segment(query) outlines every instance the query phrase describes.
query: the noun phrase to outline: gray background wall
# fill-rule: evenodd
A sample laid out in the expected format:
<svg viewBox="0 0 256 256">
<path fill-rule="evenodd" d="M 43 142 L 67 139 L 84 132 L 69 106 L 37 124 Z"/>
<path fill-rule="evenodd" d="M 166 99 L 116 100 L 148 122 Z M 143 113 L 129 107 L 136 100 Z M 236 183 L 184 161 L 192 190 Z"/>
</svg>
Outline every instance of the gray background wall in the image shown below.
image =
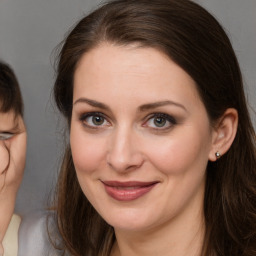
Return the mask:
<svg viewBox="0 0 256 256">
<path fill-rule="evenodd" d="M 55 184 L 60 159 L 62 142 L 62 126 L 57 111 L 54 107 L 51 98 L 51 92 L 54 81 L 53 59 L 52 52 L 55 47 L 64 37 L 69 28 L 81 17 L 99 4 L 101 0 L 0 0 L 0 58 L 9 63 L 14 69 L 20 82 L 25 104 L 25 117 L 28 133 L 28 147 L 26 168 L 23 181 L 17 198 L 16 211 L 22 215 L 32 210 L 45 207 L 47 203 L 48 196 Z M 244 77 L 249 103 L 255 111 L 256 109 L 256 0 L 196 0 L 209 10 L 222 23 L 229 35 L 239 59 Z M 253 119 L 256 125 L 255 113 Z"/>
</svg>

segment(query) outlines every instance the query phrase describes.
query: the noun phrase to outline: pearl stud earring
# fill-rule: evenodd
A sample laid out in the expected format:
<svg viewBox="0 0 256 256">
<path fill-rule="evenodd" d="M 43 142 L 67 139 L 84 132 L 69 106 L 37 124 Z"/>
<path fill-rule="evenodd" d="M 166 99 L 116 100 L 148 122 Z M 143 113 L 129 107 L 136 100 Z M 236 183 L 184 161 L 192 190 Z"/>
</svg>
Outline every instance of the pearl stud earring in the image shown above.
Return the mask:
<svg viewBox="0 0 256 256">
<path fill-rule="evenodd" d="M 215 155 L 218 160 L 221 156 L 220 152 L 218 150 L 215 154 Z"/>
</svg>

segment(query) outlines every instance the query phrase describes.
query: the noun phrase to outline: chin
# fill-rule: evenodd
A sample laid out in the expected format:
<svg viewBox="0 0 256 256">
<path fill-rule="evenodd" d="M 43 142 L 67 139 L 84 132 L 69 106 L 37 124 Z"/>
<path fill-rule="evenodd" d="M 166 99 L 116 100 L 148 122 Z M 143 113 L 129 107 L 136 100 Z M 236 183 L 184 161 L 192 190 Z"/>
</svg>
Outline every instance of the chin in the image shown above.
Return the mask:
<svg viewBox="0 0 256 256">
<path fill-rule="evenodd" d="M 104 220 L 116 230 L 131 231 L 143 231 L 147 230 L 151 227 L 155 226 L 157 221 L 152 218 L 148 218 L 148 216 L 145 212 L 137 211 L 129 211 L 127 210 L 122 213 L 120 212 L 117 214 L 110 215 L 106 216 L 102 216 Z"/>
</svg>

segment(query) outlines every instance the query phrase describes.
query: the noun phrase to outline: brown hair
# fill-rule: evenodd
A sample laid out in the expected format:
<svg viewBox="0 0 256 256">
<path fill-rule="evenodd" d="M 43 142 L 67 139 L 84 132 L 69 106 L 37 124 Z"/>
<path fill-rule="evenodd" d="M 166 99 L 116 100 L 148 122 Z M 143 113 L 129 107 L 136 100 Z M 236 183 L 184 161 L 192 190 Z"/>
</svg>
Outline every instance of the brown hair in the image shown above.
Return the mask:
<svg viewBox="0 0 256 256">
<path fill-rule="evenodd" d="M 9 111 L 13 110 L 16 115 L 19 115 L 23 116 L 23 103 L 19 85 L 16 77 L 11 67 L 6 64 L 2 62 L 0 62 L 0 112 L 4 112 L 5 113 Z"/>
<path fill-rule="evenodd" d="M 255 132 L 251 123 L 246 104 L 241 73 L 236 57 L 229 39 L 221 26 L 212 15 L 194 2 L 186 0 L 121 0 L 109 2 L 81 20 L 70 33 L 65 40 L 60 52 L 57 70 L 57 76 L 54 88 L 55 101 L 59 109 L 67 119 L 69 126 L 71 121 L 73 90 L 73 79 L 76 66 L 82 55 L 103 42 L 108 42 L 118 45 L 125 45 L 136 43 L 141 47 L 152 47 L 161 51 L 187 72 L 196 82 L 198 91 L 205 106 L 212 123 L 220 118 L 227 108 L 234 108 L 238 111 L 239 121 L 236 137 L 228 153 L 216 162 L 209 162 L 207 169 L 207 175 L 204 208 L 206 231 L 202 255 L 217 255 L 248 256 L 256 255 L 256 163 Z M 57 218 L 59 231 L 63 239 L 64 248 L 73 255 L 108 255 L 115 240 L 113 228 L 106 223 L 96 212 L 83 193 L 78 183 L 72 158 L 70 147 L 68 145 L 62 166 L 57 189 Z"/>
<path fill-rule="evenodd" d="M 16 118 L 18 115 L 23 116 L 23 103 L 19 85 L 18 81 L 11 67 L 6 64 L 2 62 L 0 62 L 0 112 L 5 113 L 13 110 Z M 9 148 L 4 144 L 5 147 L 9 155 L 9 157 L 7 165 L 4 170 L 0 170 L 1 173 L 5 173 L 8 169 L 10 164 L 10 159 L 11 157 Z M 5 184 L 0 188 L 0 193 L 3 188 Z"/>
</svg>

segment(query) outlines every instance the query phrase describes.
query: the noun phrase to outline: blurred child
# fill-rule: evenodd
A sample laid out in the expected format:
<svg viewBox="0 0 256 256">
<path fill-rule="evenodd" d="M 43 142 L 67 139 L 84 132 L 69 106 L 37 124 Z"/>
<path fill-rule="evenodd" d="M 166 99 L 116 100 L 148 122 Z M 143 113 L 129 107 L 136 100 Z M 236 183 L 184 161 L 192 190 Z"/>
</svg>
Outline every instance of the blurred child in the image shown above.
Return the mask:
<svg viewBox="0 0 256 256">
<path fill-rule="evenodd" d="M 26 130 L 23 118 L 23 103 L 19 85 L 14 73 L 10 67 L 0 61 L 0 256 L 13 256 L 17 255 L 17 246 L 18 230 L 20 222 L 20 217 L 13 214 L 15 205 L 15 201 L 17 192 L 22 179 L 25 165 L 26 151 Z"/>
</svg>

